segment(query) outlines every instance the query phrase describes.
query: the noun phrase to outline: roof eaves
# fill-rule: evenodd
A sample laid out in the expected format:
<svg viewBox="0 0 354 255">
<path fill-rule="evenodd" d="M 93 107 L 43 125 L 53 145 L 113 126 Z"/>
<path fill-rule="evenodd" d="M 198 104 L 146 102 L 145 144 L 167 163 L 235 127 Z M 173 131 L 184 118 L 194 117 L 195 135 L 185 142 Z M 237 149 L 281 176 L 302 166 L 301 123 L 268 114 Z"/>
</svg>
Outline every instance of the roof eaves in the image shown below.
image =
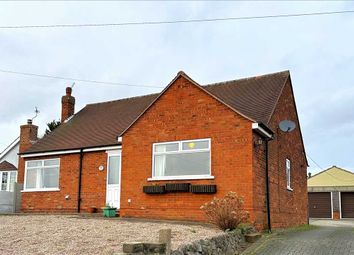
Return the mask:
<svg viewBox="0 0 354 255">
<path fill-rule="evenodd" d="M 72 151 L 87 150 L 101 148 L 103 148 L 103 150 L 107 147 L 117 146 L 121 146 L 121 143 L 113 143 L 115 144 L 111 144 L 92 146 L 81 147 L 69 148 L 61 149 L 47 150 L 29 151 L 22 152 L 17 154 L 21 156 L 36 154 L 51 153 L 58 153 L 52 155 L 68 154 L 64 152 Z M 72 153 L 76 153 L 78 152 L 74 152 Z M 63 152 L 65 153 L 62 153 Z"/>
</svg>

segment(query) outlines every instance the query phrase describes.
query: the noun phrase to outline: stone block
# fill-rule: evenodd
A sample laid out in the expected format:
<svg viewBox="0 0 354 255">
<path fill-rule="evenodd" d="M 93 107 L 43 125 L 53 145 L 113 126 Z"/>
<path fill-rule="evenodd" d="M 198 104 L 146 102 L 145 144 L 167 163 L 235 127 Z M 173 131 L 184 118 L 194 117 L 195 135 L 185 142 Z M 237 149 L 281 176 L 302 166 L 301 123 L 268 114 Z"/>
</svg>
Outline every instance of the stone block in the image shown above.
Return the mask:
<svg viewBox="0 0 354 255">
<path fill-rule="evenodd" d="M 126 253 L 134 253 L 143 252 L 144 250 L 144 244 L 139 242 L 133 242 L 129 243 L 124 243 L 123 246 L 123 252 Z"/>
<path fill-rule="evenodd" d="M 245 240 L 250 243 L 253 243 L 257 241 L 261 236 L 261 234 L 259 233 L 249 233 L 251 234 L 246 234 L 245 236 Z"/>
</svg>

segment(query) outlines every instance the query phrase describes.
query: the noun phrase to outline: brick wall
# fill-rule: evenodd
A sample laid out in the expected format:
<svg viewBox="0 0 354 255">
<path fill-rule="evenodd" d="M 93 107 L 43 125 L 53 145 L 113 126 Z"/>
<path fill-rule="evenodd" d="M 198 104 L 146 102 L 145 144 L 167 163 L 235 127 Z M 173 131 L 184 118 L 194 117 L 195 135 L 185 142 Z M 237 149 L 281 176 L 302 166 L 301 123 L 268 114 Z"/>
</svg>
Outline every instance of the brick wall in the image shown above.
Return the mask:
<svg viewBox="0 0 354 255">
<path fill-rule="evenodd" d="M 269 167 L 270 193 L 272 224 L 273 227 L 286 227 L 295 225 L 306 224 L 308 219 L 307 178 L 307 164 L 302 145 L 300 127 L 296 112 L 290 81 L 288 81 L 283 91 L 270 122 L 269 126 L 275 133 L 275 139 L 269 142 Z M 279 122 L 286 119 L 294 121 L 297 125 L 293 132 L 287 133 L 282 132 L 278 127 Z M 287 190 L 286 177 L 286 171 L 285 164 L 286 158 L 291 159 L 291 186 L 293 191 Z"/>
<path fill-rule="evenodd" d="M 264 140 L 258 134 L 253 134 L 253 144 L 254 148 L 253 153 L 253 182 L 254 180 L 253 193 L 256 195 L 253 197 L 254 215 L 255 213 L 254 222 L 257 229 L 267 229 L 267 219 L 266 196 L 266 187 L 265 183 L 266 173 L 266 163 L 265 144 Z M 259 140 L 263 142 L 260 145 L 258 142 Z"/>
<path fill-rule="evenodd" d="M 298 225 L 307 223 L 308 218 L 307 213 L 308 209 L 307 204 L 307 169 L 306 160 L 304 156 L 299 125 L 290 82 L 288 81 L 280 97 L 269 125 L 271 129 L 275 132 L 274 139 L 269 142 L 269 168 L 271 215 L 271 223 L 273 228 L 286 227 Z M 255 223 L 258 228 L 267 228 L 266 192 L 265 191 L 265 156 L 265 143 L 254 146 L 253 162 L 254 174 L 254 199 Z M 296 129 L 290 133 L 284 133 L 278 129 L 278 123 L 283 120 L 293 120 L 296 124 Z M 287 157 L 291 162 L 291 185 L 293 191 L 287 190 L 285 163 Z M 254 133 L 254 145 L 257 141 L 260 137 Z"/>
<path fill-rule="evenodd" d="M 166 183 L 166 181 L 158 181 L 150 182 L 146 180 L 152 176 L 152 143 L 160 142 L 206 138 L 211 138 L 211 170 L 215 180 L 202 180 L 186 181 L 191 183 L 216 184 L 218 191 L 216 196 L 222 196 L 229 191 L 234 191 L 245 197 L 245 207 L 250 211 L 252 207 L 252 137 L 251 122 L 237 114 L 195 86 L 189 81 L 183 77 L 179 77 L 159 99 L 123 136 L 122 155 L 122 180 L 121 215 L 128 217 L 164 218 L 190 220 L 205 220 L 204 216 L 200 209 L 202 204 L 212 199 L 215 195 L 202 195 L 187 193 L 171 193 L 160 195 L 147 195 L 142 192 L 143 186 L 161 183 Z M 130 198 L 132 203 L 127 203 Z"/>
<path fill-rule="evenodd" d="M 55 158 L 60 158 L 60 164 L 59 185 L 60 191 L 25 192 L 22 193 L 22 211 L 27 212 L 31 211 L 38 212 L 77 212 L 77 206 L 78 184 L 80 155 L 78 154 L 65 154 L 65 155 L 46 157 L 40 157 L 25 159 L 27 160 L 31 160 Z M 106 176 L 107 154 L 104 152 L 96 152 L 84 153 L 83 162 L 82 178 L 81 201 L 81 210 L 85 212 L 88 207 L 95 206 L 99 209 L 105 205 L 106 193 Z M 99 171 L 98 168 L 100 165 L 104 165 L 104 171 Z M 64 199 L 66 195 L 70 196 L 69 200 Z"/>
</svg>

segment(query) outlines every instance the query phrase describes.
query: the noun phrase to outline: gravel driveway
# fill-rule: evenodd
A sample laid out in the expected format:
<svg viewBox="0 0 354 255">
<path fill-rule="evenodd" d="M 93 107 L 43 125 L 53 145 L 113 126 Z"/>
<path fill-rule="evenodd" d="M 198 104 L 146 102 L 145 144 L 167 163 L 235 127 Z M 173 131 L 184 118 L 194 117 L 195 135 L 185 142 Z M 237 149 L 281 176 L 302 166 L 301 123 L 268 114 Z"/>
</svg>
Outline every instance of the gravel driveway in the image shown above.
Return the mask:
<svg viewBox="0 0 354 255">
<path fill-rule="evenodd" d="M 203 239 L 220 233 L 219 230 L 204 225 L 151 221 L 126 220 L 117 218 L 113 219 L 106 219 L 99 217 L 84 217 L 76 215 L 12 215 L 8 216 L 0 216 L 0 254 L 44 254 L 111 254 L 115 252 L 121 252 L 122 242 L 137 241 L 157 241 L 158 237 L 158 230 L 164 228 L 172 228 L 172 245 L 174 248 L 183 243 L 194 240 Z"/>
</svg>

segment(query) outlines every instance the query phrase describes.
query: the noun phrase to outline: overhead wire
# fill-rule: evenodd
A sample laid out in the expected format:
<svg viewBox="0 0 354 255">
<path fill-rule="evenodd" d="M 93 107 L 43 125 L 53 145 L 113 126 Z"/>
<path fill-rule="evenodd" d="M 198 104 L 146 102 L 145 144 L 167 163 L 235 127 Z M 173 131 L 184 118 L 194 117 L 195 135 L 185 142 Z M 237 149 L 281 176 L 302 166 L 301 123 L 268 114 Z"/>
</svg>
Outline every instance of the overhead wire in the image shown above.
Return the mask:
<svg viewBox="0 0 354 255">
<path fill-rule="evenodd" d="M 57 79 L 71 81 L 84 82 L 88 83 L 101 84 L 119 86 L 141 87 L 148 88 L 164 88 L 160 86 L 153 86 L 138 84 L 123 83 L 115 82 L 102 81 L 85 79 L 69 77 L 66 77 L 54 75 L 50 75 L 33 73 L 23 72 L 8 70 L 0 69 L 0 72 L 18 75 L 31 76 L 43 78 Z"/>
<path fill-rule="evenodd" d="M 107 27 L 130 26 L 155 25 L 171 24 L 188 23 L 218 22 L 225 21 L 251 20 L 258 19 L 286 18 L 293 17 L 315 16 L 326 15 L 349 14 L 354 13 L 354 10 L 341 10 L 339 11 L 313 12 L 305 13 L 299 13 L 277 14 L 271 15 L 249 16 L 227 17 L 214 18 L 192 19 L 177 20 L 153 21 L 122 22 L 118 23 L 95 23 L 73 24 L 62 24 L 40 25 L 24 25 L 0 26 L 0 29 L 24 29 L 47 28 L 66 28 L 89 27 Z"/>
</svg>

